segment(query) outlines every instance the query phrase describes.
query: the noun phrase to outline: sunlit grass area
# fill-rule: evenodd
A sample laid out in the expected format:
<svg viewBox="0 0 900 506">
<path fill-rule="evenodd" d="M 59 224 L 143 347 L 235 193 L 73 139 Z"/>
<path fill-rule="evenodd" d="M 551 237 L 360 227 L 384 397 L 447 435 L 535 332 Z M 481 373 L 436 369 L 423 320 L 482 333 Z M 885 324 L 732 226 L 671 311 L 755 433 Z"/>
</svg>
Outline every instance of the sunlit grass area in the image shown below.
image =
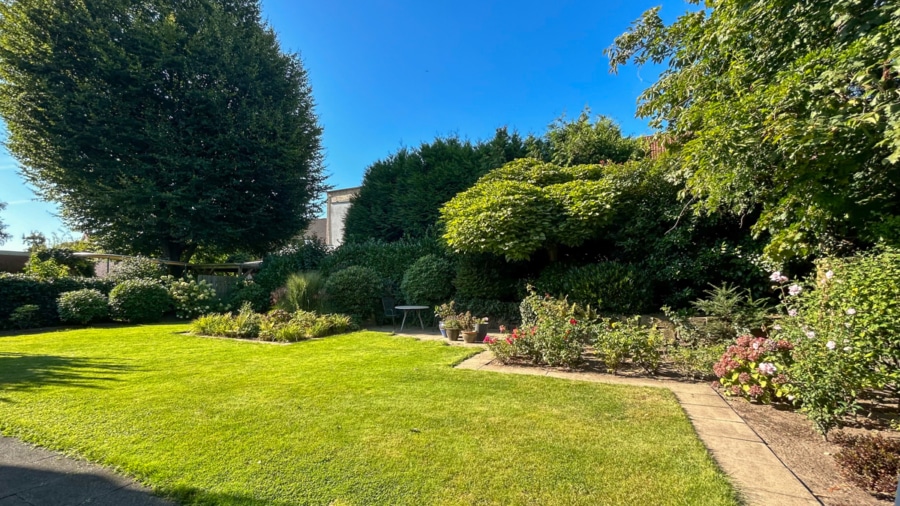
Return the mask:
<svg viewBox="0 0 900 506">
<path fill-rule="evenodd" d="M 367 331 L 285 345 L 188 336 L 184 325 L 155 325 L 64 331 L 0 338 L 0 432 L 51 448 L 67 451 L 133 475 L 161 494 L 189 504 L 736 504 L 734 492 L 707 454 L 670 391 L 602 385 L 565 380 L 452 369 L 474 350 Z"/>
</svg>

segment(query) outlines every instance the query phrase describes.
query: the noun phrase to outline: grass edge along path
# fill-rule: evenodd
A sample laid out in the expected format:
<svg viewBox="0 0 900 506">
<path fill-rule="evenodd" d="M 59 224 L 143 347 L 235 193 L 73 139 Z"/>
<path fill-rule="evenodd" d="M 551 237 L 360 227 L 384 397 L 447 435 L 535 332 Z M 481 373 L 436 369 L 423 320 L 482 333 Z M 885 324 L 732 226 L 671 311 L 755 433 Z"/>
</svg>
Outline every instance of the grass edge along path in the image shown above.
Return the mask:
<svg viewBox="0 0 900 506">
<path fill-rule="evenodd" d="M 737 504 L 736 494 L 707 453 L 672 394 L 664 390 L 601 385 L 547 378 L 506 376 L 451 367 L 479 351 L 372 332 L 361 332 L 277 347 L 239 341 L 214 340 L 184 335 L 185 325 L 154 325 L 76 330 L 0 338 L 0 432 L 122 470 L 163 495 L 190 504 Z"/>
</svg>

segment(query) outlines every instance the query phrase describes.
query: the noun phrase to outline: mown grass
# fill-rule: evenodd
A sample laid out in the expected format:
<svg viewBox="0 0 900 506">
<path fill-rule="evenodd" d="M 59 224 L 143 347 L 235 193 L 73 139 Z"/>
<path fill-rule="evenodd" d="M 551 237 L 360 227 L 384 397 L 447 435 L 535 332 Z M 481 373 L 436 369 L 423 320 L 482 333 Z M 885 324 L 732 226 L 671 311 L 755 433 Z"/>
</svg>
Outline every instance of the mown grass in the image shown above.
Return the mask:
<svg viewBox="0 0 900 506">
<path fill-rule="evenodd" d="M 0 338 L 0 432 L 109 465 L 133 475 L 163 495 L 191 504 L 589 504 L 736 504 L 734 491 L 708 456 L 670 392 L 658 389 L 621 387 L 545 378 L 452 369 L 452 365 L 472 354 L 473 350 L 371 332 L 361 332 L 283 346 L 182 335 L 184 324 L 74 330 Z"/>
</svg>

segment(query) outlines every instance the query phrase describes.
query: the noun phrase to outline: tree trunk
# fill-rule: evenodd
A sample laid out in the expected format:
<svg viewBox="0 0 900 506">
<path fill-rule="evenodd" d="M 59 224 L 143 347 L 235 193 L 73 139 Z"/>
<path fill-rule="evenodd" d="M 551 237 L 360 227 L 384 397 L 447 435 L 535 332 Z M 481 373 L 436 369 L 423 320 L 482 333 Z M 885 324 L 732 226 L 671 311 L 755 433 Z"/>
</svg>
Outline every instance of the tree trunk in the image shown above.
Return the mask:
<svg viewBox="0 0 900 506">
<path fill-rule="evenodd" d="M 553 244 L 548 246 L 547 247 L 548 257 L 551 264 L 557 262 L 559 253 L 558 249 L 558 245 Z"/>
</svg>

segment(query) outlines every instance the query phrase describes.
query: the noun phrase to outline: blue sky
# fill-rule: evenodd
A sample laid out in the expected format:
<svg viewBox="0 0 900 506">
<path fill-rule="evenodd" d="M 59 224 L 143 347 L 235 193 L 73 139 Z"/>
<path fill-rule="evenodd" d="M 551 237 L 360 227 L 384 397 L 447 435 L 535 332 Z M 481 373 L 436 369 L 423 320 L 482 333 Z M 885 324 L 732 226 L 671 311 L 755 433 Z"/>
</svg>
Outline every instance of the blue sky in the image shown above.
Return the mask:
<svg viewBox="0 0 900 506">
<path fill-rule="evenodd" d="M 663 4 L 662 16 L 669 22 L 690 7 L 683 1 L 556 0 L 431 1 L 407 0 L 382 1 L 336 0 L 314 2 L 291 0 L 263 0 L 264 14 L 277 33 L 284 49 L 300 53 L 309 75 L 322 127 L 328 183 L 338 188 L 360 185 L 365 167 L 404 146 L 416 146 L 437 136 L 455 134 L 473 140 L 489 138 L 497 127 L 506 126 L 523 134 L 543 132 L 548 123 L 562 114 L 576 117 L 585 106 L 616 119 L 628 135 L 651 133 L 645 121 L 634 118 L 637 95 L 657 78 L 654 69 L 627 66 L 612 76 L 602 51 L 648 8 Z M 58 234 L 66 232 L 53 204 L 38 201 L 16 172 L 16 163 L 5 150 L 0 153 L 0 201 L 9 203 L 0 217 L 13 237 L 1 249 L 22 250 L 21 236 L 31 230 Z"/>
</svg>

